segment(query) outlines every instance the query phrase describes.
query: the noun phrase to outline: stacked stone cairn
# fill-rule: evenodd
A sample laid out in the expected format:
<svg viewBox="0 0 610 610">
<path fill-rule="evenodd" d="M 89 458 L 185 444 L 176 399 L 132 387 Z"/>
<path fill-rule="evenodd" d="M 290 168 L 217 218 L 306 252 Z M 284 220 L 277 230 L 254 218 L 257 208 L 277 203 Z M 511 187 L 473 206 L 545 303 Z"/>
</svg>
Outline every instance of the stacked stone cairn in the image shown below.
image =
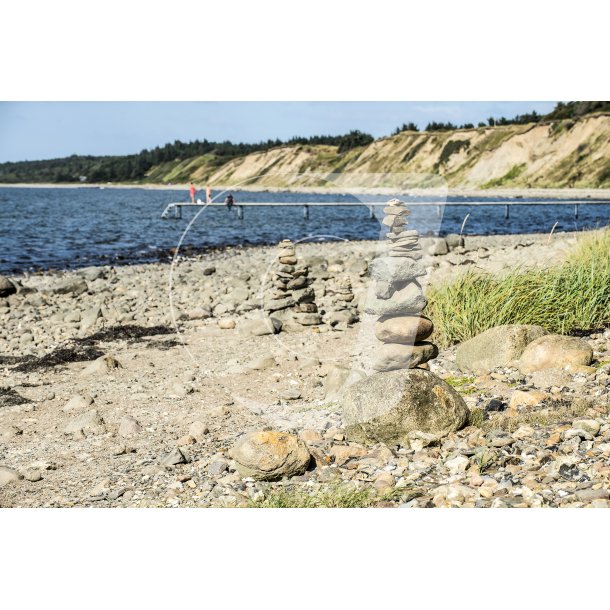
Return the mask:
<svg viewBox="0 0 610 610">
<path fill-rule="evenodd" d="M 321 319 L 315 301 L 315 293 L 311 285 L 312 281 L 308 276 L 309 270 L 307 266 L 299 265 L 295 247 L 292 241 L 285 239 L 278 244 L 277 249 L 278 264 L 274 269 L 272 276 L 272 285 L 269 297 L 265 299 L 264 307 L 267 312 L 280 318 L 284 321 L 294 321 L 304 326 L 321 324 Z"/>
<path fill-rule="evenodd" d="M 331 289 L 332 293 L 331 313 L 328 317 L 328 321 L 331 326 L 341 330 L 345 329 L 348 325 L 358 321 L 357 307 L 350 277 L 346 275 L 339 277 L 335 280 L 334 285 Z"/>
<path fill-rule="evenodd" d="M 422 255 L 418 232 L 407 228 L 410 213 L 405 204 L 396 198 L 386 204 L 382 222 L 386 231 L 381 256 L 374 259 L 369 266 L 370 274 L 374 280 L 374 293 L 369 295 L 365 309 L 366 313 L 380 316 L 375 324 L 375 336 L 382 344 L 375 352 L 375 359 L 371 367 L 377 371 L 386 371 L 415 368 L 436 357 L 439 351 L 434 344 L 425 341 L 433 331 L 432 321 L 420 314 L 428 302 L 417 279 L 427 274 L 421 261 Z"/>
</svg>

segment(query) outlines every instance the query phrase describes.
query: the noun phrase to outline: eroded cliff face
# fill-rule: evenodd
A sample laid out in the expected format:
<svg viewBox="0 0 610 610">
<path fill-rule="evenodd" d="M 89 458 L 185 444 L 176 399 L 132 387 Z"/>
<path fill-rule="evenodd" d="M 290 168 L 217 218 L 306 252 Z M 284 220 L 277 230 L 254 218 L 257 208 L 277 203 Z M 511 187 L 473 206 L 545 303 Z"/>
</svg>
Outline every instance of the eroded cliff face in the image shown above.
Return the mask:
<svg viewBox="0 0 610 610">
<path fill-rule="evenodd" d="M 533 124 L 492 127 L 446 132 L 406 132 L 376 141 L 367 146 L 340 154 L 334 146 L 303 146 L 283 147 L 238 158 L 218 167 L 207 157 L 186 160 L 163 173 L 159 167 L 150 174 L 157 180 L 167 181 L 194 180 L 230 186 L 247 185 L 277 187 L 304 186 L 329 186 L 324 176 L 333 175 L 336 186 L 360 186 L 358 175 L 368 174 L 366 186 L 388 186 L 387 173 L 418 176 L 418 186 L 437 186 L 444 184 L 450 187 L 473 188 L 556 188 L 567 187 L 594 188 L 610 186 L 610 115 L 591 115 L 580 119 Z"/>
</svg>

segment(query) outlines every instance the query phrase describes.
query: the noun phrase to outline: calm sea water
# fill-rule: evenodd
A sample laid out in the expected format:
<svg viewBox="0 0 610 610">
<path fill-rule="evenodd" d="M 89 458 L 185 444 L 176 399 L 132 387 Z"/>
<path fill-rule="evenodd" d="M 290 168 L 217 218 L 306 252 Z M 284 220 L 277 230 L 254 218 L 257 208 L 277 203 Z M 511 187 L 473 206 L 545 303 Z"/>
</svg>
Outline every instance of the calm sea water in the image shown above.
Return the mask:
<svg viewBox="0 0 610 610">
<path fill-rule="evenodd" d="M 53 268 L 57 269 L 107 264 L 123 264 L 167 259 L 169 249 L 175 247 L 196 210 L 184 210 L 182 219 L 161 220 L 160 214 L 169 202 L 187 200 L 185 191 L 157 191 L 138 189 L 90 189 L 0 188 L 0 273 Z M 238 219 L 236 209 L 208 208 L 200 215 L 184 238 L 183 245 L 198 248 L 242 244 L 270 244 L 288 237 L 295 240 L 321 235 L 347 239 L 378 239 L 380 226 L 378 219 L 370 219 L 367 206 L 310 208 L 309 220 L 304 220 L 302 206 L 245 208 L 243 220 Z M 451 201 L 485 201 L 485 198 L 450 198 L 442 211 L 442 219 L 438 217 L 436 207 L 414 208 L 410 224 L 422 233 L 445 234 L 459 231 L 465 216 L 469 213 L 464 234 L 492 234 L 549 232 L 557 221 L 556 231 L 571 231 L 610 225 L 610 206 L 581 205 L 578 219 L 574 218 L 573 206 L 512 206 L 509 220 L 504 219 L 504 207 L 485 206 L 473 208 L 452 206 Z M 238 192 L 235 201 L 274 201 L 292 203 L 311 201 L 359 201 L 352 195 L 248 192 Z M 358 198 L 367 202 L 385 202 L 388 196 Z"/>
</svg>

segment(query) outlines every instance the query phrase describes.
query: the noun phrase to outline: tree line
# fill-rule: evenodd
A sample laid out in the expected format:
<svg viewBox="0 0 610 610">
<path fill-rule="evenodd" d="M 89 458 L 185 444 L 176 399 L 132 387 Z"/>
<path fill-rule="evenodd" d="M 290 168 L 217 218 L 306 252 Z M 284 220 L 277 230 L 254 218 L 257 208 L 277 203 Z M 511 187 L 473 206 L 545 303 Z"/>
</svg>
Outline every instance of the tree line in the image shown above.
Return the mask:
<svg viewBox="0 0 610 610">
<path fill-rule="evenodd" d="M 580 102 L 558 102 L 553 110 L 545 116 L 534 111 L 518 115 L 512 118 L 500 117 L 489 117 L 486 122 L 477 123 L 478 128 L 520 124 L 537 123 L 541 121 L 573 119 L 595 112 L 610 112 L 610 101 L 582 101 Z M 474 124 L 470 123 L 459 125 L 448 122 L 438 122 L 434 121 L 427 124 L 424 131 L 452 131 L 460 129 L 475 129 Z M 395 135 L 407 131 L 419 132 L 419 128 L 414 122 L 408 122 L 395 129 L 391 135 Z"/>
<path fill-rule="evenodd" d="M 54 183 L 77 182 L 123 182 L 143 180 L 151 168 L 166 163 L 172 163 L 209 154 L 213 165 L 219 166 L 235 158 L 256 152 L 264 151 L 283 146 L 308 145 L 326 145 L 337 146 L 340 155 L 354 148 L 367 145 L 374 140 L 373 136 L 354 129 L 346 134 L 337 136 L 325 135 L 306 137 L 293 137 L 288 140 L 272 139 L 257 143 L 233 143 L 229 141 L 213 142 L 206 139 L 188 142 L 176 141 L 150 150 L 145 149 L 136 154 L 117 156 L 89 156 L 75 155 L 65 158 L 37 161 L 9 162 L 0 164 L 0 182 L 6 183 L 29 182 L 47 182 Z"/>
</svg>

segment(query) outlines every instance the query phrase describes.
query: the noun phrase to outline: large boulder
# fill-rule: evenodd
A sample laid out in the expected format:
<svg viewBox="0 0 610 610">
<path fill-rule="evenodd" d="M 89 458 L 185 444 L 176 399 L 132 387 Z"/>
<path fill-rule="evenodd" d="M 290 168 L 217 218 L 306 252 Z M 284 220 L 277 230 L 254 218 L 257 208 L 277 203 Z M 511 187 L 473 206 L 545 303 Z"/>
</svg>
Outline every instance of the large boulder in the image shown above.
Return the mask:
<svg viewBox="0 0 610 610">
<path fill-rule="evenodd" d="M 496 367 L 508 366 L 515 363 L 520 357 L 528 344 L 548 333 L 544 328 L 534 325 L 501 325 L 487 330 L 460 345 L 456 353 L 456 364 L 463 371 L 488 371 Z"/>
<path fill-rule="evenodd" d="M 251 477 L 258 480 L 271 481 L 303 474 L 308 467 L 311 457 L 306 445 L 301 439 L 294 435 L 285 432 L 275 431 L 256 431 L 246 435 L 231 449 L 229 454 L 235 461 L 238 472 L 244 477 Z"/>
<path fill-rule="evenodd" d="M 593 350 L 587 342 L 579 338 L 560 335 L 546 335 L 530 343 L 522 353 L 519 364 L 520 369 L 524 374 L 552 368 L 563 368 L 570 365 L 589 365 L 593 357 Z"/>
<path fill-rule="evenodd" d="M 462 397 L 450 386 L 441 379 L 429 371 L 420 369 L 412 369 L 373 374 L 349 387 L 341 401 L 347 436 L 352 440 L 363 443 L 371 443 L 382 442 L 389 445 L 408 445 L 411 440 L 420 439 L 427 441 L 438 440 L 464 426 L 468 416 L 468 409 Z"/>
<path fill-rule="evenodd" d="M 0 298 L 4 298 L 16 293 L 17 289 L 15 285 L 9 279 L 4 276 L 0 275 Z"/>
</svg>

